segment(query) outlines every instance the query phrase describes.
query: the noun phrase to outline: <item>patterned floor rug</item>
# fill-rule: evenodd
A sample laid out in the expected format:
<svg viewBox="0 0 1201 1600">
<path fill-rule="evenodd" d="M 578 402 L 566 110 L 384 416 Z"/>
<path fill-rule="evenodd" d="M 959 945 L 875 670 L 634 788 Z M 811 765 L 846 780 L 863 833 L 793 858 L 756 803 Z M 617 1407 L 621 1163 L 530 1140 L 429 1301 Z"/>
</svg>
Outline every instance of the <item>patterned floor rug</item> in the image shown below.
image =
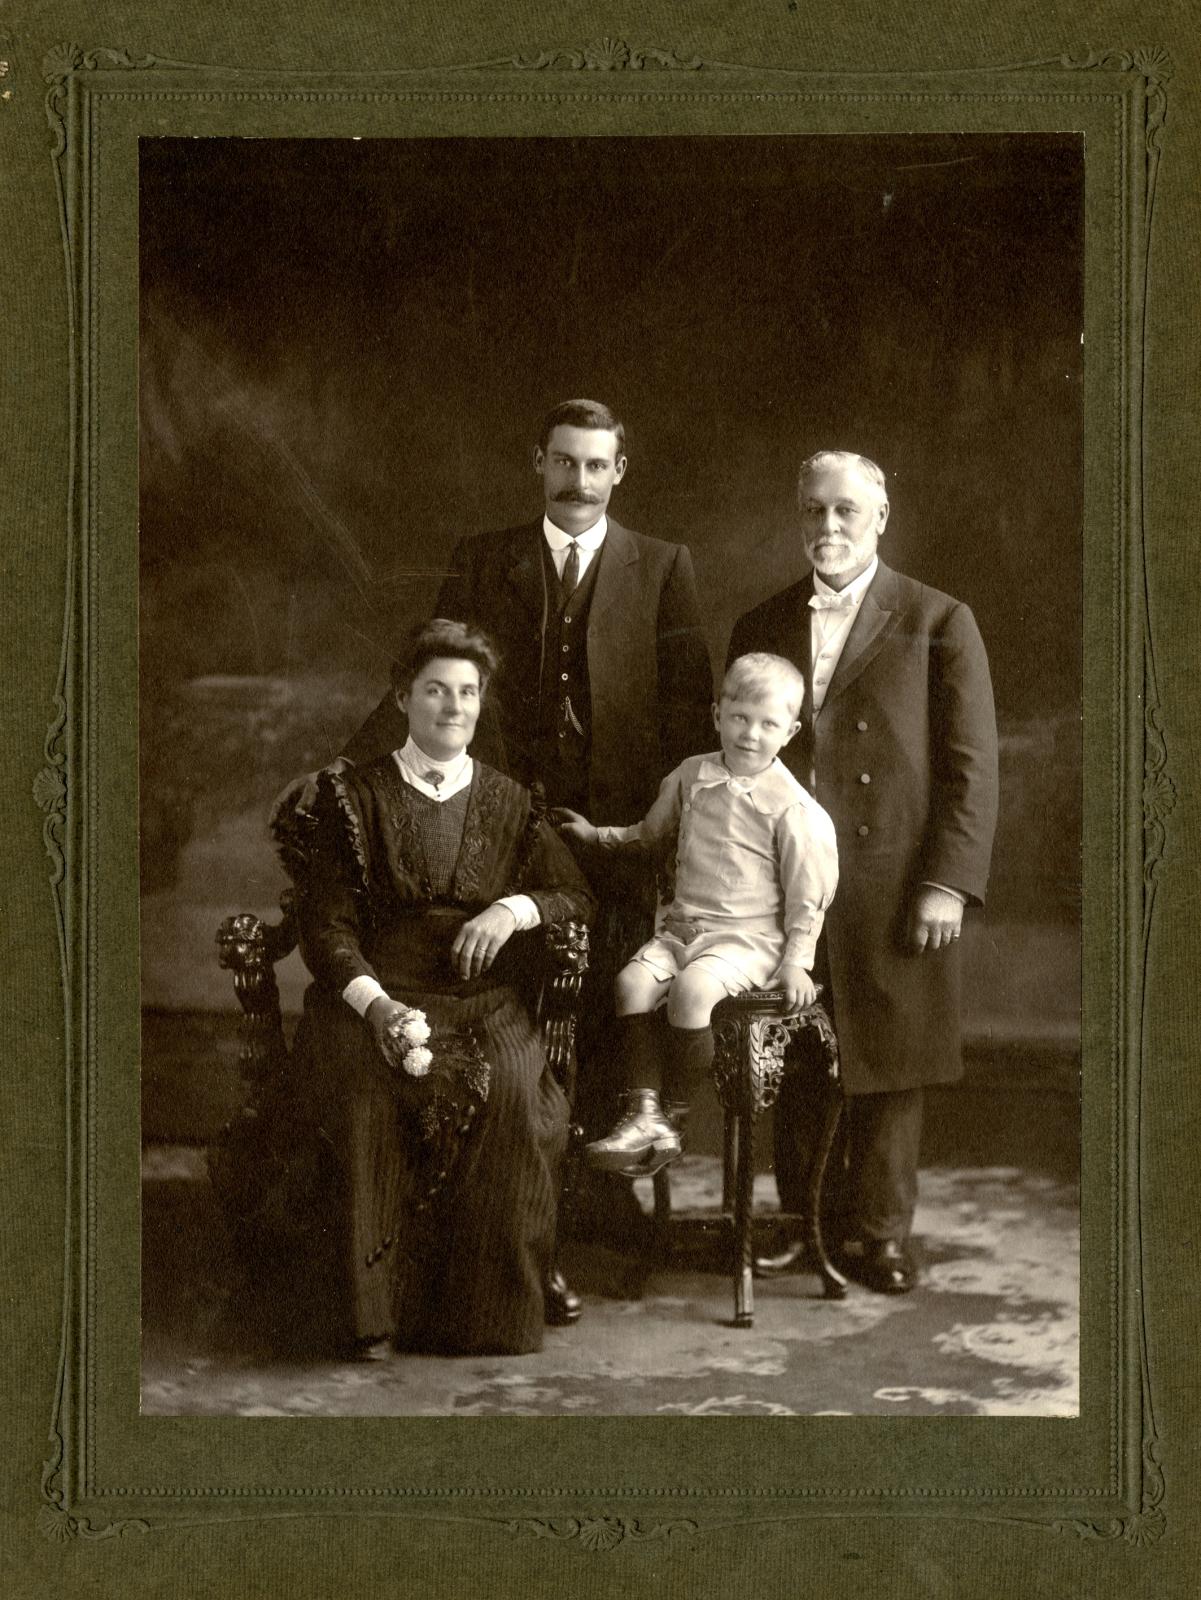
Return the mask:
<svg viewBox="0 0 1201 1600">
<path fill-rule="evenodd" d="M 228 1293 L 228 1256 L 200 1151 L 182 1146 L 155 1146 L 144 1157 L 143 1413 L 161 1415 L 765 1415 L 944 1414 L 1074 1416 L 1078 1409 L 1078 1201 L 1074 1187 L 1058 1178 L 1011 1167 L 935 1168 L 924 1171 L 915 1233 L 923 1272 L 915 1293 L 882 1298 L 853 1284 L 843 1302 L 824 1300 L 816 1277 L 802 1274 L 755 1284 L 755 1326 L 735 1329 L 730 1276 L 678 1261 L 664 1266 L 612 1250 L 575 1246 L 566 1259 L 574 1284 L 584 1292 L 584 1315 L 577 1327 L 549 1330 L 543 1351 L 522 1357 L 449 1359 L 396 1354 L 379 1363 L 285 1363 L 222 1349 L 213 1335 Z M 678 1167 L 672 1192 L 682 1210 L 716 1209 L 721 1181 L 717 1158 L 696 1155 Z M 769 1212 L 775 1188 L 767 1176 L 757 1182 L 756 1207 Z"/>
</svg>

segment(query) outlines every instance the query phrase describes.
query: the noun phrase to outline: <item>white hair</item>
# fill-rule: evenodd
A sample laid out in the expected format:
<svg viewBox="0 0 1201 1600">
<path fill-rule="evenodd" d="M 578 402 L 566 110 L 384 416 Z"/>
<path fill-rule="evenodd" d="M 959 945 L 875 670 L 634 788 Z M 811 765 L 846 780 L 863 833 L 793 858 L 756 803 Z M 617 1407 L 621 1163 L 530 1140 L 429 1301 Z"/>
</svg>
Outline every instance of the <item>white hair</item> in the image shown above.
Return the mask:
<svg viewBox="0 0 1201 1600">
<path fill-rule="evenodd" d="M 885 473 L 876 463 L 864 456 L 851 451 L 837 450 L 822 450 L 810 456 L 802 462 L 798 471 L 798 490 L 802 489 L 808 478 L 821 469 L 832 467 L 853 467 L 878 489 L 883 499 L 887 502 L 887 487 Z"/>
</svg>

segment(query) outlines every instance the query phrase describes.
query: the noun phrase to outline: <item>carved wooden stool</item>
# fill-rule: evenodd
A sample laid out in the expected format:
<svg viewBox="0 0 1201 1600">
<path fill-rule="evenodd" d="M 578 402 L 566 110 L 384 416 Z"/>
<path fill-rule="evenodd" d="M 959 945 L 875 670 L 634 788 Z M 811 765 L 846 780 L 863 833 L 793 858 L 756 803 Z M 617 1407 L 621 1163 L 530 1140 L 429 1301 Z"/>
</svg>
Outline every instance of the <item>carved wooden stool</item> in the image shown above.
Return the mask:
<svg viewBox="0 0 1201 1600">
<path fill-rule="evenodd" d="M 804 1183 L 805 1212 L 790 1218 L 799 1225 L 812 1269 L 820 1276 L 826 1298 L 844 1298 L 847 1280 L 830 1263 L 822 1238 L 820 1216 L 822 1183 L 843 1106 L 837 1040 L 829 1015 L 818 999 L 794 1017 L 782 1017 L 783 991 L 754 990 L 722 1001 L 712 1014 L 715 1039 L 714 1082 L 724 1113 L 722 1212 L 725 1236 L 731 1244 L 736 1327 L 753 1326 L 753 1193 L 756 1119 L 775 1103 L 785 1073 L 803 1070 L 818 1071 L 825 1089 L 815 1138 Z M 670 1211 L 670 1169 L 663 1169 L 655 1178 L 656 1229 L 662 1240 Z"/>
</svg>

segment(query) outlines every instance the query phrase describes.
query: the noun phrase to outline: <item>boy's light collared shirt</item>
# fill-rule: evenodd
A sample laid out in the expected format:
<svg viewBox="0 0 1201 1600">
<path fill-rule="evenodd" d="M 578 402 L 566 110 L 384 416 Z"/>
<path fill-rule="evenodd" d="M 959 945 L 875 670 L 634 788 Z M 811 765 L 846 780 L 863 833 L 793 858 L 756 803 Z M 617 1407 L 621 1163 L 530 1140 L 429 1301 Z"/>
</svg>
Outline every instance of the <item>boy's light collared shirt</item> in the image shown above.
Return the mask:
<svg viewBox="0 0 1201 1600">
<path fill-rule="evenodd" d="M 404 781 L 419 792 L 440 803 L 445 802 L 469 786 L 473 778 L 474 762 L 465 750 L 447 762 L 430 757 L 410 736 L 402 748 L 391 753 Z M 372 1002 L 381 996 L 388 998 L 386 990 L 372 977 L 364 975 L 352 979 L 342 992 L 343 999 L 364 1017 Z M 541 917 L 535 902 L 530 896 L 518 894 L 501 898 L 496 903 L 510 910 L 516 922 L 515 931 L 524 931 L 540 925 Z M 438 771 L 444 776 L 438 785 L 430 783 L 424 775 Z"/>
<path fill-rule="evenodd" d="M 786 937 L 785 961 L 811 968 L 824 914 L 835 892 L 838 872 L 834 825 L 828 815 L 777 758 L 762 773 L 746 778 L 730 773 L 719 752 L 687 759 L 665 779 L 645 820 L 631 827 L 598 829 L 600 844 L 613 848 L 631 844 L 654 845 L 678 833 L 673 915 L 700 919 L 710 928 L 742 926 L 755 934 L 783 930 Z"/>
</svg>

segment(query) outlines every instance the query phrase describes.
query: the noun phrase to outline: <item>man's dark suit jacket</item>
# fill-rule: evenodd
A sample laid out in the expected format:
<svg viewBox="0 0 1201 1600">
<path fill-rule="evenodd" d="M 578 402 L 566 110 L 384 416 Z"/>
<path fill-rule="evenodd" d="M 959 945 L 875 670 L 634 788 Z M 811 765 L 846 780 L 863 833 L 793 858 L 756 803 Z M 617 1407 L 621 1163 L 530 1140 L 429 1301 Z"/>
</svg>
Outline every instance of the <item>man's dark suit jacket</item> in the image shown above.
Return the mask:
<svg viewBox="0 0 1201 1600">
<path fill-rule="evenodd" d="M 629 824 L 644 817 L 666 773 L 711 742 L 712 669 L 702 630 L 691 557 L 687 548 L 629 531 L 610 518 L 596 573 L 586 634 L 591 718 L 590 819 L 598 824 Z M 526 784 L 539 775 L 532 766 L 538 725 L 544 619 L 542 517 L 525 526 L 471 536 L 457 545 L 434 614 L 476 623 L 495 639 L 503 665 L 491 689 L 473 750 Z M 404 741 L 403 720 L 388 696 L 345 750 L 351 760 L 364 761 Z"/>
<path fill-rule="evenodd" d="M 953 1080 L 961 1073 L 959 945 L 916 956 L 906 949 L 907 917 L 914 892 L 923 881 L 958 889 L 974 903 L 983 903 L 998 805 L 997 740 L 991 681 L 983 643 L 969 607 L 881 565 L 860 607 L 820 710 L 781 756 L 813 793 L 835 822 L 839 853 L 840 883 L 824 923 L 845 1086 L 851 1094 L 898 1089 Z M 744 615 L 733 630 L 729 657 L 760 649 L 783 655 L 809 674 L 811 575 Z"/>
</svg>

